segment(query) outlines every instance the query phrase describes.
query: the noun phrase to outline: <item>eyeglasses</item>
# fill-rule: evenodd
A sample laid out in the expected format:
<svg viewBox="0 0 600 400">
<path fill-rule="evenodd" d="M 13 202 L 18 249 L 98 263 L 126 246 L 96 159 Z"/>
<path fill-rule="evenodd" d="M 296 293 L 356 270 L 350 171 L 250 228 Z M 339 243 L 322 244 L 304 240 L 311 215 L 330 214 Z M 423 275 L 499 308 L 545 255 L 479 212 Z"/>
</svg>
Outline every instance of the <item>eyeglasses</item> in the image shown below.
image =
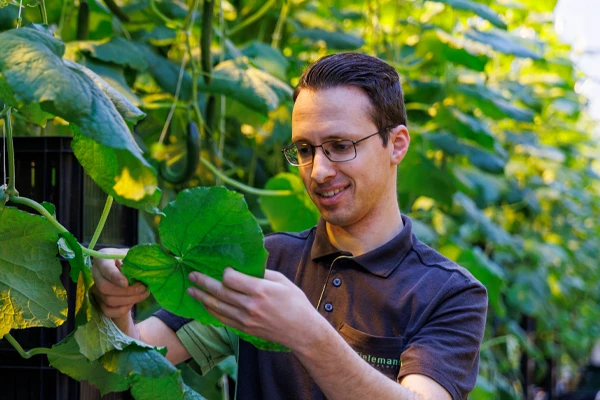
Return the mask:
<svg viewBox="0 0 600 400">
<path fill-rule="evenodd" d="M 390 128 L 384 128 L 384 129 L 367 136 L 361 139 L 355 141 L 347 139 L 336 139 L 323 142 L 321 145 L 313 145 L 306 143 L 294 143 L 281 149 L 287 161 L 293 166 L 306 166 L 313 163 L 316 148 L 321 147 L 325 156 L 332 162 L 343 162 L 350 161 L 356 158 L 357 154 L 355 145 Z"/>
</svg>

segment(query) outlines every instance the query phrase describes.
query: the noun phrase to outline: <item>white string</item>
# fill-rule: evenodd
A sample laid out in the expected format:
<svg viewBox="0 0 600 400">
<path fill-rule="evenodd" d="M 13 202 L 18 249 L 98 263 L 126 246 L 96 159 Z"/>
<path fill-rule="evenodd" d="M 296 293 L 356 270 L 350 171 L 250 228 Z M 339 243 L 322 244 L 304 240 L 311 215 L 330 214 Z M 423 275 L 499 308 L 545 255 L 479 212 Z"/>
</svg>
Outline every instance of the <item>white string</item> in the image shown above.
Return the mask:
<svg viewBox="0 0 600 400">
<path fill-rule="evenodd" d="M 22 19 L 21 18 L 21 14 L 23 6 L 22 4 L 22 0 L 20 0 L 19 9 L 18 17 L 17 22 L 17 30 L 20 27 Z"/>
<path fill-rule="evenodd" d="M 6 162 L 6 123 L 3 123 L 3 174 L 4 178 L 3 183 L 4 183 L 3 188 L 7 187 L 7 183 Z"/>
</svg>

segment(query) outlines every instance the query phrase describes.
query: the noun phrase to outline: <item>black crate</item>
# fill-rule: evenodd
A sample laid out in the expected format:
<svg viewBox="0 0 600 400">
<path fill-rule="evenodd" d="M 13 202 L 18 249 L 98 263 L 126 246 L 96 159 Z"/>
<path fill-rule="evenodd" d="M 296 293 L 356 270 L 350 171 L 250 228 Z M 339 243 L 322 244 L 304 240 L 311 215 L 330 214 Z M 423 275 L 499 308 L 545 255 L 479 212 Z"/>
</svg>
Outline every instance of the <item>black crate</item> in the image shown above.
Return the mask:
<svg viewBox="0 0 600 400">
<path fill-rule="evenodd" d="M 105 204 L 106 195 L 84 172 L 70 148 L 71 137 L 14 137 L 16 187 L 20 195 L 40 202 L 49 201 L 55 205 L 57 219 L 64 226 L 84 245 L 90 241 Z M 54 400 L 78 399 L 80 395 L 79 383 L 61 374 L 49 366 L 45 356 L 37 356 L 24 360 L 5 340 L 0 340 L 0 399 L 35 399 Z M 11 335 L 27 350 L 34 347 L 50 347 L 59 341 L 74 329 L 74 303 L 76 286 L 68 277 L 68 264 L 63 261 L 63 272 L 61 279 L 67 291 L 69 302 L 69 315 L 66 323 L 57 328 L 35 328 L 11 331 Z M 113 203 L 112 209 L 99 240 L 97 247 L 131 247 L 137 243 L 138 214 L 136 210 Z M 2 150 L 4 144 L 0 137 L 0 166 L 5 165 Z M 25 211 L 35 212 L 27 207 L 18 206 Z"/>
</svg>

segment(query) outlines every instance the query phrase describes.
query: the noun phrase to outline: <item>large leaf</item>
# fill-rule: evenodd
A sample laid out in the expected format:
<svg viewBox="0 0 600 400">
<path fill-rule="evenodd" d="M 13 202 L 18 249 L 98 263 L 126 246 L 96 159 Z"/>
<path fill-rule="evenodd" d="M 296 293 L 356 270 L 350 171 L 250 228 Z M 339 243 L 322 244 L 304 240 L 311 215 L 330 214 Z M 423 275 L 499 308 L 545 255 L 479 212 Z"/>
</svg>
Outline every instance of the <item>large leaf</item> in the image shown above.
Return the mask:
<svg viewBox="0 0 600 400">
<path fill-rule="evenodd" d="M 148 65 L 142 52 L 135 45 L 123 38 L 115 36 L 108 40 L 98 41 L 89 41 L 71 42 L 66 45 L 73 48 L 68 50 L 72 51 L 75 49 L 98 60 L 105 62 L 126 66 L 139 71 L 143 71 L 147 69 Z"/>
<path fill-rule="evenodd" d="M 430 133 L 424 135 L 424 138 L 433 144 L 433 149 L 439 149 L 451 155 L 465 155 L 473 165 L 485 171 L 492 173 L 500 174 L 504 172 L 505 161 L 501 158 L 493 153 L 461 140 L 449 133 Z"/>
<path fill-rule="evenodd" d="M 122 68 L 113 64 L 94 61 L 90 59 L 86 59 L 84 65 L 99 76 L 107 83 L 122 94 L 129 102 L 137 107 L 142 103 L 136 94 L 135 94 L 127 83 Z"/>
<path fill-rule="evenodd" d="M 12 207 L 2 207 L 0 211 L 0 338 L 13 329 L 20 329 L 39 326 L 52 327 L 59 326 L 66 320 L 67 314 L 66 292 L 60 280 L 62 268 L 57 256 L 58 231 L 51 223 L 39 216 L 35 216 Z"/>
<path fill-rule="evenodd" d="M 511 54 L 519 57 L 530 58 L 535 60 L 542 59 L 542 55 L 532 50 L 528 47 L 520 43 L 517 38 L 504 31 L 500 30 L 481 31 L 473 29 L 465 33 L 465 36 L 470 39 L 487 45 L 500 52 L 506 54 Z"/>
<path fill-rule="evenodd" d="M 143 55 L 148 67 L 148 71 L 160 88 L 174 96 L 177 92 L 177 84 L 179 81 L 180 71 L 182 75 L 179 93 L 179 99 L 185 101 L 190 101 L 192 97 L 192 78 L 185 68 L 182 72 L 180 63 L 175 63 L 154 52 L 149 46 L 141 44 L 137 44 L 137 48 Z"/>
<path fill-rule="evenodd" d="M 429 159 L 424 155 L 414 150 L 410 150 L 398 168 L 398 192 L 410 195 L 415 199 L 420 196 L 426 196 L 448 205 L 452 205 L 452 196 L 457 190 L 454 182 L 455 178 L 450 170 L 444 170 L 439 168 Z"/>
<path fill-rule="evenodd" d="M 459 84 L 453 87 L 456 92 L 465 96 L 468 98 L 467 103 L 479 108 L 486 114 L 491 117 L 496 119 L 509 118 L 524 122 L 533 122 L 534 113 L 531 110 L 521 107 L 515 105 L 494 90 L 484 85 Z"/>
<path fill-rule="evenodd" d="M 336 31 L 328 31 L 318 28 L 312 28 L 302 29 L 293 30 L 293 35 L 302 38 L 307 38 L 316 41 L 323 41 L 329 49 L 346 50 L 355 50 L 360 48 L 364 44 L 364 40 L 361 38 L 347 33 Z"/>
<path fill-rule="evenodd" d="M 90 362 L 81 352 L 77 343 L 72 333 L 59 343 L 52 347 L 53 353 L 48 356 L 48 360 L 51 366 L 63 373 L 78 381 L 87 381 L 97 387 L 102 395 L 112 392 L 118 392 L 127 390 L 130 385 L 126 378 L 117 374 L 113 371 L 106 370 L 98 360 Z"/>
<path fill-rule="evenodd" d="M 121 333 L 123 343 L 125 347 L 121 350 L 114 350 L 108 351 L 96 360 L 89 361 L 81 354 L 79 346 L 73 334 L 66 337 L 62 342 L 52 347 L 53 351 L 48 357 L 51 366 L 79 381 L 87 381 L 99 388 L 102 395 L 112 392 L 124 391 L 130 387 L 135 400 L 172 399 L 190 399 L 199 400 L 203 398 L 190 389 L 183 383 L 180 372 L 158 350 L 127 337 Z"/>
<path fill-rule="evenodd" d="M 291 99 L 292 91 L 291 87 L 286 83 L 272 76 L 265 72 L 253 67 L 246 66 L 239 62 L 233 60 L 229 60 L 217 65 L 213 72 L 211 84 L 207 85 L 204 81 L 204 78 L 200 78 L 198 82 L 198 89 L 206 92 L 225 95 L 238 101 L 250 108 L 264 113 L 265 114 L 276 109 L 283 102 Z"/>
<path fill-rule="evenodd" d="M 81 354 L 85 355 L 88 360 L 94 361 L 112 350 L 124 350 L 126 347 L 135 342 L 139 347 L 144 348 L 153 349 L 153 347 L 141 342 L 137 342 L 130 337 L 124 334 L 114 323 L 111 319 L 106 317 L 94 306 L 91 313 L 92 317 L 88 323 L 77 328 L 73 336 L 78 344 Z"/>
<path fill-rule="evenodd" d="M 440 29 L 432 29 L 424 32 L 416 46 L 415 56 L 432 58 L 438 62 L 442 62 L 449 61 L 455 64 L 462 65 L 480 72 L 484 71 L 486 63 L 489 59 L 485 53 L 485 49 L 483 45 L 478 49 L 467 41 L 461 38 L 456 38 Z"/>
<path fill-rule="evenodd" d="M 24 105 L 40 103 L 42 109 L 69 122 L 74 133 L 73 150 L 85 170 L 105 192 L 111 195 L 120 203 L 142 209 L 153 210 L 161 193 L 157 188 L 156 172 L 144 158 L 129 129 L 127 122 L 134 123 L 144 115 L 124 97 L 91 71 L 84 67 L 61 58 L 64 53 L 64 44 L 55 38 L 33 29 L 23 28 L 4 32 L 0 36 L 0 97 L 10 105 L 19 108 Z"/>
<path fill-rule="evenodd" d="M 506 29 L 507 26 L 497 13 L 487 6 L 483 4 L 476 2 L 468 0 L 433 0 L 435 1 L 446 4 L 457 10 L 471 11 L 480 17 L 488 21 L 499 28 Z"/>
<path fill-rule="evenodd" d="M 162 307 L 180 316 L 194 319 L 204 324 L 222 325 L 219 321 L 209 314 L 201 304 L 186 293 L 187 288 L 194 286 L 188 279 L 189 272 L 199 271 L 221 281 L 224 269 L 228 266 L 251 276 L 260 277 L 264 275 L 267 253 L 264 248 L 262 232 L 241 196 L 222 187 L 207 188 L 199 187 L 180 192 L 176 199 L 164 208 L 164 215 L 158 227 L 161 241 L 166 250 L 156 245 L 141 245 L 133 247 L 128 253 L 123 262 L 122 271 L 130 280 L 140 281 L 144 283 Z M 261 348 L 275 349 L 279 346 L 240 332 L 241 337 Z"/>
<path fill-rule="evenodd" d="M 299 176 L 289 173 L 280 173 L 267 182 L 265 189 L 272 190 L 291 190 L 295 195 L 287 196 L 262 196 L 259 200 L 261 208 L 269 221 L 274 231 L 289 231 L 298 232 L 313 227 L 317 222 L 320 215 L 318 210 L 308 195 Z"/>
<path fill-rule="evenodd" d="M 257 41 L 253 41 L 241 49 L 242 54 L 252 59 L 253 63 L 260 68 L 270 74 L 282 80 L 285 80 L 287 76 L 286 74 L 289 67 L 289 62 L 283 54 L 277 49 L 265 43 Z"/>
<path fill-rule="evenodd" d="M 453 107 L 441 107 L 436 116 L 436 122 L 440 125 L 451 130 L 454 135 L 471 140 L 479 144 L 489 150 L 493 150 L 495 141 L 495 136 L 486 122 L 480 118 L 476 118 L 462 112 L 458 109 Z"/>
<path fill-rule="evenodd" d="M 505 288 L 506 275 L 501 267 L 493 261 L 484 253 L 479 248 L 475 247 L 471 249 L 466 249 L 462 251 L 457 261 L 462 266 L 468 269 L 486 288 L 488 292 L 488 299 L 494 310 L 501 318 L 507 313 L 502 300 L 502 294 Z"/>
<path fill-rule="evenodd" d="M 475 225 L 480 230 L 484 233 L 486 237 L 491 244 L 495 244 L 503 246 L 515 246 L 516 243 L 509 233 L 489 219 L 476 205 L 473 201 L 463 193 L 458 192 L 453 196 L 456 202 L 461 205 L 467 216 Z"/>
</svg>

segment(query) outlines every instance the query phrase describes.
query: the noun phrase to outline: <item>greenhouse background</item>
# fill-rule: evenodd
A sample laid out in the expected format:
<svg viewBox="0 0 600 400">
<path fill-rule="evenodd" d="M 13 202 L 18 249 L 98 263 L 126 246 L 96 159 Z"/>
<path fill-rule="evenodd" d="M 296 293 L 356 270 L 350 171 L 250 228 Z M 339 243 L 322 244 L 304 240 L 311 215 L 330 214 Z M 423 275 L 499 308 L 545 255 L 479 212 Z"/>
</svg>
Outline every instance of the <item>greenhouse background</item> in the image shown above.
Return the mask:
<svg viewBox="0 0 600 400">
<path fill-rule="evenodd" d="M 143 171 L 131 178 L 132 186 L 147 188 L 150 174 L 163 194 L 159 204 L 154 204 L 154 194 L 107 190 L 115 171 L 90 168 L 92 160 L 77 150 L 77 140 L 93 140 L 99 154 L 121 157 L 117 139 L 78 138 L 70 117 L 80 111 L 68 84 L 56 90 L 73 110 L 40 107 L 23 108 L 12 114 L 16 162 L 16 178 L 19 195 L 56 204 L 55 216 L 81 243 L 123 247 L 159 241 L 158 216 L 150 208 L 165 206 L 187 187 L 223 185 L 244 195 L 248 207 L 265 232 L 300 231 L 314 226 L 320 216 L 305 192 L 297 170 L 286 164 L 280 149 L 291 141 L 291 93 L 305 67 L 323 55 L 352 50 L 376 56 L 394 66 L 402 78 L 412 144 L 398 171 L 398 197 L 402 212 L 412 217 L 417 237 L 467 269 L 488 288 L 489 310 L 477 384 L 471 399 L 544 399 L 593 398 L 600 389 L 600 356 L 591 356 L 600 339 L 600 223 L 600 131 L 596 122 L 600 115 L 600 27 L 588 18 L 600 12 L 598 1 L 477 0 L 341 0 L 329 1 L 284 0 L 178 1 L 138 0 L 126 1 L 71 0 L 42 2 L 0 0 L 0 34 L 33 27 L 64 41 L 64 54 L 53 55 L 87 67 L 143 113 L 130 110 L 129 127 L 144 157 L 124 155 L 123 163 Z M 8 341 L 0 339 L 0 390 L 10 398 L 92 398 L 99 395 L 88 385 L 81 385 L 54 370 L 43 355 L 23 360 Z M 53 346 L 75 328 L 75 285 L 65 272 L 62 279 L 71 304 L 62 327 L 10 326 L 4 332 L 0 317 L 0 337 L 10 331 L 25 348 Z M 180 366 L 184 382 L 207 398 L 227 398 L 235 385 L 235 363 L 230 359 L 205 377 L 199 377 L 190 365 Z M 107 192 L 116 202 L 99 239 L 94 234 Z M 14 106 L 3 88 L 3 68 L 11 62 L 7 52 L 0 54 L 0 104 Z M 150 299 L 137 308 L 138 319 L 149 316 L 158 306 Z M 11 289 L 0 279 L 0 302 Z M 292 192 L 287 196 L 271 195 L 275 190 Z M 111 394 L 115 398 L 129 398 L 130 394 Z M 30 63 L 23 71 L 35 71 Z"/>
</svg>

